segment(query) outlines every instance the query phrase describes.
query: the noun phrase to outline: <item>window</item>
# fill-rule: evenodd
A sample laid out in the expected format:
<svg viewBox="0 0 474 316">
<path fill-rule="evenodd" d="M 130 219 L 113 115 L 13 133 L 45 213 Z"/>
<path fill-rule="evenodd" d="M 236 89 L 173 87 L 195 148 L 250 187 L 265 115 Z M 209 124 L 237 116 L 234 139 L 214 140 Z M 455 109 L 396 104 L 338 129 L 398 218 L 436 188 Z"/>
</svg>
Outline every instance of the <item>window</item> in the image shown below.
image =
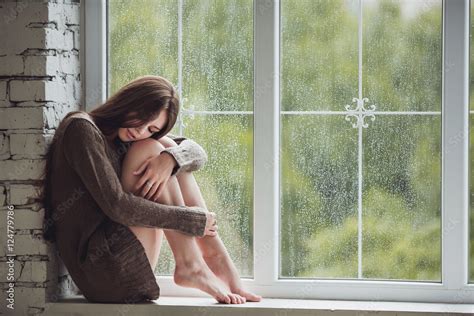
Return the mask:
<svg viewBox="0 0 474 316">
<path fill-rule="evenodd" d="M 102 100 L 128 81 L 142 74 L 156 74 L 168 77 L 179 89 L 182 107 L 174 132 L 194 139 L 207 150 L 210 160 L 203 170 L 195 174 L 208 207 L 221 217 L 220 233 L 247 287 L 267 297 L 455 302 L 474 302 L 472 263 L 474 251 L 468 249 L 470 225 L 470 246 L 473 250 L 472 225 L 468 224 L 468 121 L 467 82 L 469 26 L 469 2 L 465 0 L 442 1 L 304 0 L 157 0 L 139 1 L 110 0 L 86 4 L 85 99 L 88 107 Z M 187 294 L 186 289 L 175 287 L 170 276 L 174 269 L 172 255 L 165 240 L 156 273 L 160 275 L 160 285 L 166 293 Z"/>
<path fill-rule="evenodd" d="M 317 277 L 370 279 L 441 280 L 441 165 L 442 1 L 365 1 L 360 6 L 358 1 L 282 1 L 282 55 L 281 112 L 282 150 L 281 277 Z"/>
</svg>

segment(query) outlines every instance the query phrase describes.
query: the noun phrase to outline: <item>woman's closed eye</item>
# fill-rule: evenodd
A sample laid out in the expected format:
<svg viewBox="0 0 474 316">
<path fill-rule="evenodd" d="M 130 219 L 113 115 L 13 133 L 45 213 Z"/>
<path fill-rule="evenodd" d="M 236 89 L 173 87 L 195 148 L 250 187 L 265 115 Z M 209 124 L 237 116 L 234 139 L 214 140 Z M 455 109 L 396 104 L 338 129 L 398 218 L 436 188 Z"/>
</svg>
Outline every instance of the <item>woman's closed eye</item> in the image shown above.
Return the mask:
<svg viewBox="0 0 474 316">
<path fill-rule="evenodd" d="M 148 129 L 150 133 L 155 133 L 160 131 L 160 129 L 155 127 L 149 127 L 149 129 Z"/>
</svg>

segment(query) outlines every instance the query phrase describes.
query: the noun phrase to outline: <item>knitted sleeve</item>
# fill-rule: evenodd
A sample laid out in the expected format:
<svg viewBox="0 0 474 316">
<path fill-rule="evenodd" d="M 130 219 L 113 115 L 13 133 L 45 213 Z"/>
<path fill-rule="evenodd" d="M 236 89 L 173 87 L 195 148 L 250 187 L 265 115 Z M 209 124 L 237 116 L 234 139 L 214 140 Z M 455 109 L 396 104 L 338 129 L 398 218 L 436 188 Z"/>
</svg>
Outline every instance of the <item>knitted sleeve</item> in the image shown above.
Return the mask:
<svg viewBox="0 0 474 316">
<path fill-rule="evenodd" d="M 174 140 L 178 145 L 173 147 L 168 147 L 163 150 L 171 154 L 175 159 L 177 164 L 170 175 L 174 175 L 186 171 L 194 171 L 198 170 L 204 166 L 208 159 L 207 153 L 205 151 L 199 144 L 192 140 L 183 136 L 179 136 L 172 134 L 168 133 L 167 136 Z"/>
<path fill-rule="evenodd" d="M 165 228 L 178 230 L 189 235 L 203 236 L 205 231 L 206 219 L 205 211 L 198 207 L 176 206 L 157 203 L 135 195 L 133 193 L 124 191 L 121 183 L 106 153 L 106 141 L 98 129 L 89 121 L 79 118 L 74 118 L 65 129 L 62 141 L 63 151 L 66 160 L 78 175 L 103 212 L 114 221 L 129 226 L 139 226 Z"/>
</svg>

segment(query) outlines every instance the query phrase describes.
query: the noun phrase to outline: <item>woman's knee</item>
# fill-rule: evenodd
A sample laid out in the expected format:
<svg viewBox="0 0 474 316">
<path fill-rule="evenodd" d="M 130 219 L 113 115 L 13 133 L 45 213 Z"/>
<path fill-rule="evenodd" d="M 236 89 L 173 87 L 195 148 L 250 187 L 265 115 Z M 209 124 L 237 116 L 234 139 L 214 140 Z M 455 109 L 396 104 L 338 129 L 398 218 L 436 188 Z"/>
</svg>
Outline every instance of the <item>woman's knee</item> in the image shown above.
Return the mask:
<svg viewBox="0 0 474 316">
<path fill-rule="evenodd" d="M 165 146 L 158 140 L 151 138 L 148 138 L 137 141 L 136 141 L 132 144 L 128 150 L 127 155 L 141 156 L 145 156 L 153 154 L 158 154 L 163 150 L 165 149 Z"/>
<path fill-rule="evenodd" d="M 150 157 L 158 155 L 165 147 L 157 140 L 150 138 L 146 139 L 140 140 L 135 142 L 129 147 L 128 151 L 125 156 L 122 163 L 121 178 L 121 182 L 123 186 L 126 191 L 130 191 L 135 183 L 139 178 L 139 176 L 132 173 L 136 170 L 144 163 L 144 161 Z"/>
<path fill-rule="evenodd" d="M 174 140 L 167 136 L 164 136 L 157 140 L 166 148 L 176 146 L 178 146 L 176 142 Z"/>
</svg>

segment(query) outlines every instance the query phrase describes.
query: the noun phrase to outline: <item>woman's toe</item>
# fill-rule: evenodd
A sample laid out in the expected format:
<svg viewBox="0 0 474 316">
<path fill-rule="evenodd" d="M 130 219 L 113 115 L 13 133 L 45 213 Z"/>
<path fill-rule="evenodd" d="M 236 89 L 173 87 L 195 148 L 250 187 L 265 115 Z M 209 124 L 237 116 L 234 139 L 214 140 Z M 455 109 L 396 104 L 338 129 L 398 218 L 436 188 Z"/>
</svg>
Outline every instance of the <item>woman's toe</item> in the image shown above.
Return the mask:
<svg viewBox="0 0 474 316">
<path fill-rule="evenodd" d="M 225 303 L 227 304 L 231 304 L 232 302 L 231 296 L 229 295 L 225 295 Z"/>
<path fill-rule="evenodd" d="M 241 304 L 242 302 L 241 297 L 239 295 L 235 295 L 236 297 L 237 304 Z"/>
<path fill-rule="evenodd" d="M 261 300 L 263 298 L 259 295 L 256 295 L 250 292 L 249 292 L 242 290 L 239 294 L 244 297 L 246 298 L 246 300 L 257 302 Z"/>
</svg>

